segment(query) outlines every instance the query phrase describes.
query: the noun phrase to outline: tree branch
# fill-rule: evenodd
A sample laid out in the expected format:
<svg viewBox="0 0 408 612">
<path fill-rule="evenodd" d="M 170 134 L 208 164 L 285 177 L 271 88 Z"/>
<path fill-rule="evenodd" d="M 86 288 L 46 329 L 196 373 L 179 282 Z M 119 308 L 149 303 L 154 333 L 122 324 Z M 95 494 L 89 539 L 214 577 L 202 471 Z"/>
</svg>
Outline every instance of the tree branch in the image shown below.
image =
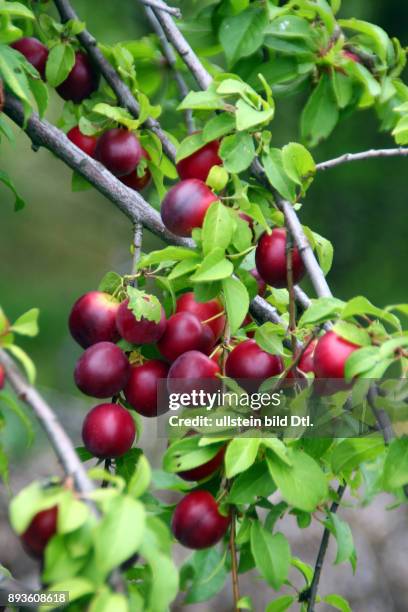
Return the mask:
<svg viewBox="0 0 408 612">
<path fill-rule="evenodd" d="M 277 191 L 270 185 L 260 161 L 256 158 L 251 167 L 252 172 L 260 182 L 268 187 L 274 195 L 279 208 L 284 213 L 288 227 L 292 234 L 317 295 L 321 297 L 332 297 L 331 292 L 324 275 L 318 263 L 311 247 L 306 237 L 300 222 L 291 204 L 283 199 Z M 196 80 L 201 89 L 207 89 L 212 82 L 212 78 L 190 46 L 170 16 L 162 10 L 166 4 L 160 0 L 161 9 L 152 9 L 157 18 L 160 22 L 168 39 L 176 49 Z"/>
<path fill-rule="evenodd" d="M 182 17 L 182 13 L 181 13 L 180 9 L 166 5 L 157 0 L 141 0 L 141 1 L 146 7 L 150 7 L 157 8 L 179 19 Z"/>
<path fill-rule="evenodd" d="M 161 220 L 160 214 L 149 205 L 139 193 L 127 187 L 109 172 L 103 165 L 89 157 L 73 144 L 62 131 L 46 121 L 40 119 L 36 113 L 32 114 L 25 126 L 22 105 L 12 96 L 7 95 L 4 111 L 15 123 L 25 131 L 36 146 L 42 146 L 48 149 L 91 183 L 98 191 L 104 195 L 122 211 L 133 223 L 139 221 L 157 236 L 169 243 L 192 248 L 194 244 L 192 240 L 176 236 L 167 230 Z"/>
<path fill-rule="evenodd" d="M 141 255 L 142 250 L 143 234 L 143 226 L 139 221 L 134 224 L 133 249 L 132 274 L 136 274 L 138 265 Z"/>
<path fill-rule="evenodd" d="M 86 29 L 79 33 L 77 37 L 114 92 L 121 106 L 127 109 L 136 119 L 139 115 L 140 107 L 129 88 L 121 79 L 117 72 L 106 58 L 98 47 L 95 39 Z M 176 154 L 176 150 L 173 144 L 161 127 L 158 121 L 152 118 L 148 118 L 143 125 L 155 133 L 162 143 L 165 153 L 174 161 Z M 63 23 L 72 19 L 75 20 L 79 19 L 68 0 L 53 0 Z M 171 19 L 170 15 L 167 16 Z"/>
<path fill-rule="evenodd" d="M 18 397 L 30 407 L 46 433 L 52 445 L 60 463 L 66 475 L 72 477 L 76 488 L 80 492 L 85 494 L 89 492 L 94 488 L 88 476 L 84 467 L 75 451 L 71 441 L 63 428 L 54 412 L 33 386 L 32 387 L 22 375 L 12 359 L 4 349 L 0 349 L 0 364 L 3 366 L 6 373 L 6 377 Z"/>
<path fill-rule="evenodd" d="M 320 577 L 327 549 L 330 536 L 330 530 L 325 527 L 322 538 L 315 566 L 313 578 L 310 587 L 304 595 L 303 601 L 308 601 L 307 612 L 314 612 L 316 599 Z M 337 491 L 338 499 L 331 504 L 330 513 L 336 513 L 338 509 L 341 499 L 346 489 L 346 485 L 340 485 Z"/>
<path fill-rule="evenodd" d="M 399 156 L 408 156 L 408 148 L 398 147 L 400 148 L 380 149 L 371 149 L 366 151 L 354 153 L 347 153 L 335 158 L 316 164 L 316 170 L 326 170 L 337 166 L 349 162 L 379 158 L 385 158 Z"/>
<path fill-rule="evenodd" d="M 172 70 L 179 89 L 181 99 L 185 98 L 189 92 L 189 89 L 182 75 L 176 66 L 177 64 L 177 59 L 173 49 L 166 37 L 162 27 L 151 8 L 149 6 L 145 6 L 145 13 L 152 27 L 158 38 L 164 54 L 170 67 Z M 190 134 L 195 131 L 195 127 L 192 110 L 187 108 L 184 112 L 186 121 L 187 129 Z M 146 0 L 140 0 L 145 4 L 147 4 Z"/>
<path fill-rule="evenodd" d="M 0 606 L 8 606 L 8 596 L 13 595 L 33 595 L 35 591 L 31 590 L 23 584 L 2 572 L 0 572 Z"/>
<path fill-rule="evenodd" d="M 231 557 L 231 567 L 232 587 L 234 603 L 234 612 L 239 612 L 238 603 L 240 599 L 240 595 L 238 573 L 237 555 L 235 538 L 236 534 L 235 517 L 235 508 L 231 513 L 231 521 L 230 536 L 229 545 Z"/>
<path fill-rule="evenodd" d="M 193 75 L 201 89 L 206 90 L 210 85 L 212 81 L 212 77 L 203 65 L 187 41 L 174 22 L 171 16 L 166 12 L 167 4 L 161 0 L 157 0 L 157 4 L 159 4 L 161 8 L 153 8 L 152 10 L 159 21 L 165 33 L 167 38 L 178 52 L 182 59 Z M 143 4 L 143 0 L 140 0 Z"/>
</svg>

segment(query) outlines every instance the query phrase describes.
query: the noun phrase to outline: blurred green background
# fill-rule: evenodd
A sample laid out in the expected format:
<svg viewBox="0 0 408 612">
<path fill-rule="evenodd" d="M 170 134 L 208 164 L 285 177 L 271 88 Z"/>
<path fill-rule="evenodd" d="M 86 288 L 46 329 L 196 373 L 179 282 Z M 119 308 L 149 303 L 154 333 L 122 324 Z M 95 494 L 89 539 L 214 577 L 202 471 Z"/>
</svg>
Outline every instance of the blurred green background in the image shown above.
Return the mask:
<svg viewBox="0 0 408 612">
<path fill-rule="evenodd" d="M 78 395 L 72 381 L 73 366 L 80 350 L 68 336 L 67 319 L 72 303 L 81 294 L 96 287 L 103 274 L 110 268 L 125 273 L 130 267 L 131 228 L 127 219 L 109 202 L 93 190 L 77 193 L 70 191 L 71 172 L 44 149 L 34 154 L 27 138 L 15 129 L 16 141 L 14 146 L 5 143 L 0 146 L 1 166 L 10 174 L 29 205 L 17 214 L 13 210 L 13 201 L 8 190 L 0 185 L 0 303 L 11 320 L 31 307 L 37 306 L 41 309 L 40 324 L 41 332 L 38 338 L 21 342 L 37 363 L 39 384 L 73 395 Z M 302 221 L 332 241 L 335 247 L 335 258 L 329 281 L 335 294 L 344 299 L 363 293 L 379 306 L 404 301 L 406 273 L 408 260 L 406 182 L 408 161 L 402 157 L 346 165 L 320 174 L 309 192 L 301 215 Z M 105 43 L 138 38 L 149 31 L 137 1 L 114 3 L 107 0 L 99 0 L 97 12 L 93 2 L 76 0 L 73 4 L 96 38 Z M 373 111 L 365 111 L 345 120 L 338 126 L 330 140 L 314 151 L 315 159 L 319 161 L 350 151 L 393 145 L 391 137 L 377 133 L 377 121 Z M 378 24 L 407 45 L 408 3 L 397 0 L 344 0 L 341 15 L 362 18 Z M 277 116 L 273 124 L 273 137 L 277 147 L 298 138 L 298 120 L 302 99 L 294 97 L 278 103 Z M 59 116 L 61 101 L 54 95 L 47 118 L 53 121 Z M 144 247 L 158 243 L 148 238 Z"/>
</svg>

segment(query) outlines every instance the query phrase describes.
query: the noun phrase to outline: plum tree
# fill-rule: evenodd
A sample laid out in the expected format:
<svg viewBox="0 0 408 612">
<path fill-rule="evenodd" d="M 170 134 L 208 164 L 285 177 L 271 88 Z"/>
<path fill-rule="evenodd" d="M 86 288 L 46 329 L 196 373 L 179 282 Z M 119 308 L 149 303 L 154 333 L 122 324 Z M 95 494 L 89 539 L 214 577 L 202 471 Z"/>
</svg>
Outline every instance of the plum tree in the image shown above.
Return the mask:
<svg viewBox="0 0 408 612">
<path fill-rule="evenodd" d="M 256 608 L 258 602 L 240 594 L 240 574 L 250 567 L 276 591 L 289 584 L 291 563 L 290 534 L 282 535 L 280 517 L 294 514 L 302 527 L 314 521 L 325 526 L 314 569 L 298 559 L 306 584 L 267 603 L 268 610 L 282 605 L 314 610 L 318 601 L 350 610 L 342 595 L 317 593 L 329 537 L 336 538 L 341 559 L 355 564 L 356 554 L 346 522 L 335 518 L 348 485 L 357 499 L 359 483 L 369 472 L 377 490 L 394 494 L 399 504 L 408 493 L 406 464 L 407 439 L 395 436 L 387 407 L 406 399 L 399 380 L 387 385 L 390 372 L 405 377 L 407 366 L 405 303 L 379 308 L 362 295 L 345 300 L 335 298 L 325 278 L 333 262 L 333 245 L 305 223 L 303 204 L 309 205 L 311 225 L 318 225 L 309 188 L 322 171 L 362 159 L 407 155 L 407 89 L 402 79 L 407 50 L 382 28 L 359 19 L 344 19 L 340 2 L 253 3 L 224 1 L 188 3 L 188 18 L 178 30 L 179 9 L 155 1 L 144 8 L 155 36 L 99 44 L 66 0 L 55 0 L 56 12 L 47 3 L 3 1 L 0 9 L 0 131 L 6 140 L 10 134 L 9 119 L 26 133 L 36 149 L 44 147 L 73 171 L 72 189 L 78 191 L 92 186 L 124 214 L 132 226 L 130 263 L 105 274 L 98 287 L 75 301 L 69 319 L 70 334 L 84 350 L 73 375 L 81 392 L 106 401 L 87 413 L 82 428 L 84 448 L 77 449 L 35 385 L 35 368 L 19 344 L 19 337 L 36 335 L 38 312 L 34 307 L 10 323 L 0 309 L 0 401 L 26 420 L 10 395 L 10 388 L 38 418 L 55 451 L 64 473 L 26 486 L 10 503 L 10 522 L 29 552 L 42 559 L 38 582 L 55 592 L 61 585 L 79 598 L 73 608 L 167 611 L 180 590 L 187 592 L 186 601 L 194 605 L 216 595 L 229 572 L 232 579 L 231 609 Z M 371 108 L 399 147 L 349 154 L 316 164 L 312 152 L 344 118 Z M 157 417 L 157 434 L 170 439 L 161 468 L 152 471 L 141 441 L 133 448 L 141 416 Z M 275 128 L 276 119 L 289 94 L 301 105 L 298 138 L 293 120 L 289 143 Z M 304 426 L 295 432 L 269 425 L 262 419 L 283 413 L 314 417 L 313 432 Z M 258 408 L 259 425 L 246 425 L 253 415 L 248 402 L 264 389 L 277 391 L 282 404 Z M 172 533 L 179 542 L 195 551 L 179 571 L 171 557 Z M 0 180 L 16 197 L 16 210 L 24 204 L 10 175 L 1 169 Z M 0 475 L 8 480 L 7 449 L 0 446 Z M 65 102 L 47 111 L 49 92 L 53 87 Z M 161 491 L 185 495 L 173 510 Z M 12 594 L 15 585 L 3 571 L 1 589 Z M 269 498 L 275 490 L 280 499 L 278 515 Z M 201 409 L 187 401 L 202 391 Z M 161 241 L 153 252 L 147 230 Z M 320 385 L 327 377 L 339 384 L 327 388 Z M 210 23 L 212 36 L 196 36 Z M 297 284 L 306 276 L 308 296 Z M 56 126 L 48 121 L 62 108 Z"/>
</svg>

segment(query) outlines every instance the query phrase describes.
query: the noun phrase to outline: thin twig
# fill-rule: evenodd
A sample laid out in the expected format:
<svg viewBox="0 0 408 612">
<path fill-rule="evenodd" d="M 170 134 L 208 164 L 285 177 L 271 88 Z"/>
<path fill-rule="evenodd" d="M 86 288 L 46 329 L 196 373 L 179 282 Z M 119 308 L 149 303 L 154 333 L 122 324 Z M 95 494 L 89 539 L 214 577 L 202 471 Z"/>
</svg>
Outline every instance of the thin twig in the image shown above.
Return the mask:
<svg viewBox="0 0 408 612">
<path fill-rule="evenodd" d="M 288 230 L 286 232 L 286 263 L 287 281 L 289 297 L 289 325 L 288 330 L 291 338 L 292 350 L 292 355 L 296 355 L 297 343 L 295 334 L 296 324 L 296 308 L 293 275 L 293 249 L 294 247 L 292 233 Z"/>
<path fill-rule="evenodd" d="M 232 587 L 234 603 L 234 611 L 239 612 L 240 608 L 238 607 L 238 603 L 240 599 L 240 595 L 238 573 L 237 555 L 235 539 L 235 509 L 233 509 L 231 513 L 231 524 L 229 545 L 231 556 L 231 569 Z"/>
<path fill-rule="evenodd" d="M 139 222 L 134 223 L 133 246 L 133 251 L 132 270 L 132 274 L 136 274 L 142 250 L 143 234 L 143 225 Z"/>
<path fill-rule="evenodd" d="M 201 89 L 206 90 L 212 82 L 212 77 L 204 67 L 200 60 L 174 22 L 172 18 L 164 9 L 167 5 L 160 0 L 159 4 L 161 5 L 161 9 L 152 9 L 160 23 L 168 39 L 177 51 L 188 68 L 196 80 Z"/>
<path fill-rule="evenodd" d="M 331 531 L 326 527 L 324 530 L 315 566 L 313 578 L 310 586 L 306 594 L 303 594 L 303 601 L 307 601 L 307 612 L 314 612 L 316 599 L 319 583 L 321 573 L 327 549 Z M 336 513 L 338 509 L 341 500 L 347 486 L 343 484 L 339 486 L 337 493 L 337 500 L 333 502 L 330 508 L 330 513 Z"/>
<path fill-rule="evenodd" d="M 332 168 L 345 163 L 356 161 L 373 159 L 378 158 L 385 158 L 399 156 L 408 156 L 408 148 L 400 147 L 399 148 L 383 149 L 371 149 L 366 151 L 354 153 L 347 153 L 340 156 L 317 164 L 316 167 L 317 170 L 324 170 Z"/>
<path fill-rule="evenodd" d="M 157 0 L 139 0 L 146 6 L 155 8 L 165 12 L 179 19 L 183 16 L 179 8 L 169 6 L 164 4 L 164 3 Z"/>
<path fill-rule="evenodd" d="M 77 491 L 86 494 L 90 492 L 94 488 L 74 448 L 70 439 L 51 408 L 32 385 L 23 376 L 12 359 L 4 349 L 0 349 L 0 364 L 4 367 L 7 379 L 18 397 L 26 404 L 30 407 L 46 433 L 54 449 L 56 455 L 67 477 L 72 477 Z"/>
<path fill-rule="evenodd" d="M 172 70 L 179 90 L 181 99 L 185 98 L 189 92 L 189 89 L 181 73 L 177 68 L 177 59 L 174 51 L 167 39 L 160 23 L 151 8 L 145 6 L 145 12 L 148 19 L 159 40 L 163 53 L 167 60 L 168 64 Z M 190 134 L 195 131 L 195 126 L 193 117 L 193 113 L 191 109 L 186 109 L 184 113 L 188 132 Z M 145 4 L 146 4 L 146 0 L 140 0 Z"/>
<path fill-rule="evenodd" d="M 121 106 L 127 109 L 133 116 L 138 117 L 140 110 L 139 104 L 128 87 L 122 80 L 114 68 L 106 58 L 98 47 L 95 39 L 90 33 L 85 29 L 76 36 L 102 74 L 114 92 Z M 158 121 L 152 118 L 148 118 L 143 125 L 155 133 L 161 142 L 165 153 L 174 161 L 176 155 L 176 151 L 175 147 L 167 135 L 162 129 Z M 77 20 L 79 19 L 68 0 L 53 0 L 63 23 L 72 20 Z M 170 15 L 167 16 L 171 19 Z"/>
<path fill-rule="evenodd" d="M 110 458 L 106 458 L 104 464 L 104 468 L 106 472 L 110 473 L 110 469 L 112 461 Z M 101 488 L 108 488 L 109 484 L 109 480 L 105 479 L 104 479 L 101 484 Z"/>
</svg>

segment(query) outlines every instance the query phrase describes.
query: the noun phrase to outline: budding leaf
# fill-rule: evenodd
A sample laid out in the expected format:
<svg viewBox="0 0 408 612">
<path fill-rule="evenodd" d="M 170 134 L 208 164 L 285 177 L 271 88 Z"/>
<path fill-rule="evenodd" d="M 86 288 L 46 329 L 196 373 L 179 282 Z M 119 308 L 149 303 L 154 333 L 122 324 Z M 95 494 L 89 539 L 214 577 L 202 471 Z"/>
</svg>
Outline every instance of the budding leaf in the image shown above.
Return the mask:
<svg viewBox="0 0 408 612">
<path fill-rule="evenodd" d="M 161 316 L 161 305 L 159 299 L 155 296 L 130 286 L 127 286 L 127 293 L 129 300 L 128 307 L 134 315 L 137 321 L 140 321 L 142 318 L 159 323 Z"/>
</svg>

